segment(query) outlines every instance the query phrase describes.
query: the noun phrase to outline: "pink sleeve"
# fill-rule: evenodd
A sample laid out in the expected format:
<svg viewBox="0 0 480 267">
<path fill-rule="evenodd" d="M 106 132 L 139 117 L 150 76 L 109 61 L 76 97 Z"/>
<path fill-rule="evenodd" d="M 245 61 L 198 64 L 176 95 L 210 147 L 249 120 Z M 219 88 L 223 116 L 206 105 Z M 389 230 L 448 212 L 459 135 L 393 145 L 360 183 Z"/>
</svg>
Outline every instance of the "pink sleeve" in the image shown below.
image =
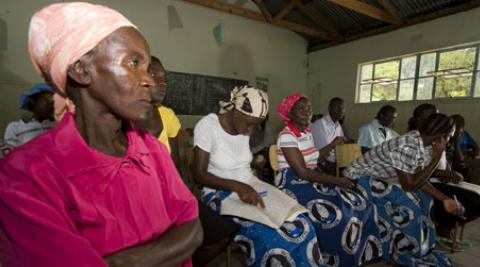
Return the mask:
<svg viewBox="0 0 480 267">
<path fill-rule="evenodd" d="M 103 260 L 86 239 L 75 233 L 62 214 L 49 204 L 48 197 L 23 176 L 15 177 L 7 177 L 4 173 L 0 173 L 0 255 L 3 266 L 47 266 L 51 267 L 62 266 L 107 266 Z"/>
</svg>

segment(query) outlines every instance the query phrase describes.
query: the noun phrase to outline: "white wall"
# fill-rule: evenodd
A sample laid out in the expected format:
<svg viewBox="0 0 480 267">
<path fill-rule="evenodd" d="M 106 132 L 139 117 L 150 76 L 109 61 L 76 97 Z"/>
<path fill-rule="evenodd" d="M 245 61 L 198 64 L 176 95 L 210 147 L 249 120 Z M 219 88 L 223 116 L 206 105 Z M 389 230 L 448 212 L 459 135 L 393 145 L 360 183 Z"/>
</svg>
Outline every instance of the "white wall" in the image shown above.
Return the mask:
<svg viewBox="0 0 480 267">
<path fill-rule="evenodd" d="M 362 104 L 354 104 L 358 64 L 370 61 L 456 45 L 469 42 L 480 41 L 480 32 L 477 28 L 480 23 L 480 8 L 460 13 L 387 33 L 354 41 L 346 44 L 314 52 L 309 54 L 309 71 L 307 81 L 308 91 L 312 98 L 315 112 L 325 114 L 330 97 L 338 96 L 345 99 L 347 106 L 346 126 L 355 137 L 359 127 L 373 118 L 380 107 L 386 103 Z M 480 128 L 476 127 L 476 123 L 480 120 L 480 99 L 447 99 L 430 101 L 439 107 L 440 111 L 448 114 L 459 113 L 466 117 L 467 124 L 466 128 L 473 134 L 476 139 L 480 141 Z M 411 115 L 415 106 L 424 102 L 416 101 L 392 102 L 399 112 L 399 117 L 394 128 L 400 132 L 405 132 L 408 119 Z"/>
<path fill-rule="evenodd" d="M 254 21 L 176 0 L 111 0 L 109 1 L 90 1 L 112 7 L 122 13 L 138 26 L 150 44 L 152 54 L 158 56 L 168 70 L 241 79 L 249 80 L 254 85 L 256 77 L 264 77 L 269 79 L 270 107 L 274 108 L 286 94 L 292 91 L 303 91 L 306 87 L 307 60 L 306 41 L 298 35 L 288 30 Z M 2 0 L 0 7 L 0 20 L 6 22 L 8 49 L 0 52 L 0 127 L 0 134 L 8 122 L 17 118 L 20 114 L 18 107 L 18 95 L 40 80 L 39 76 L 35 73 L 28 57 L 27 48 L 27 34 L 30 17 L 34 12 L 52 1 Z M 175 6 L 184 28 L 170 30 L 168 26 L 167 5 Z M 225 35 L 225 44 L 218 46 L 214 38 L 212 31 L 219 22 L 223 24 Z M 185 127 L 192 127 L 199 118 L 195 116 L 180 116 Z M 271 119 L 273 128 L 278 129 L 281 125 L 276 111 L 272 108 Z"/>
</svg>

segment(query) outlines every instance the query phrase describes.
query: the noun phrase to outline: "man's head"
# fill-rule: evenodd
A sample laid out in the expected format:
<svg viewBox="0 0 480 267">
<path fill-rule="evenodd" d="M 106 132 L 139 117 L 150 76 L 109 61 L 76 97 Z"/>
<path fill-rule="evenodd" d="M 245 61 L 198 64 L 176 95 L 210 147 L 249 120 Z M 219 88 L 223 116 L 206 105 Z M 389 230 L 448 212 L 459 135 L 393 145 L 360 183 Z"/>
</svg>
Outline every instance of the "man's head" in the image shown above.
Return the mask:
<svg viewBox="0 0 480 267">
<path fill-rule="evenodd" d="M 151 62 L 149 68 L 149 73 L 153 78 L 155 82 L 155 86 L 151 87 L 151 97 L 152 103 L 160 105 L 162 104 L 166 94 L 167 87 L 166 79 L 166 75 L 164 67 L 160 60 L 156 57 L 152 55 Z"/>
<path fill-rule="evenodd" d="M 333 121 L 338 121 L 342 119 L 345 115 L 346 108 L 343 99 L 338 97 L 333 97 L 329 102 L 328 110 L 331 117 Z"/>
<path fill-rule="evenodd" d="M 397 117 L 397 113 L 395 107 L 394 107 L 390 105 L 384 105 L 378 112 L 376 118 L 382 126 L 386 127 L 390 127 L 393 124 Z"/>
<path fill-rule="evenodd" d="M 31 111 L 35 119 L 40 122 L 47 119 L 52 119 L 54 110 L 53 99 L 53 95 L 54 91 L 51 87 L 44 83 L 39 83 L 32 87 L 29 93 L 20 96 L 20 108 Z"/>
</svg>

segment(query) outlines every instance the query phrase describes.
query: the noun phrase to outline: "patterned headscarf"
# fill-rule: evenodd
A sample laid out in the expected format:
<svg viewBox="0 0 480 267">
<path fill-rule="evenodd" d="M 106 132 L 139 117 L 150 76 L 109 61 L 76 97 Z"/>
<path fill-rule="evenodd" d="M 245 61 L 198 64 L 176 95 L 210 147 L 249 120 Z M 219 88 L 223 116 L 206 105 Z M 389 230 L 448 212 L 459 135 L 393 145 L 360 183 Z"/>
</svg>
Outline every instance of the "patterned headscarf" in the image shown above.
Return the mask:
<svg viewBox="0 0 480 267">
<path fill-rule="evenodd" d="M 289 115 L 290 112 L 297 101 L 302 98 L 307 98 L 304 94 L 300 93 L 296 93 L 298 94 L 293 94 L 286 97 L 283 100 L 277 107 L 277 111 L 278 111 L 280 116 L 284 122 L 297 137 L 300 137 L 301 135 L 300 131 L 294 127 L 290 120 Z M 308 128 L 305 129 L 306 133 L 312 131 Z"/>
<path fill-rule="evenodd" d="M 52 4 L 42 9 L 34 14 L 30 22 L 28 41 L 28 48 L 32 62 L 37 71 L 43 75 L 46 80 L 52 81 L 60 92 L 64 93 L 68 67 L 92 49 L 102 40 L 116 30 L 122 27 L 137 27 L 119 13 L 105 6 L 79 2 L 73 2 L 71 3 L 60 3 Z"/>
<path fill-rule="evenodd" d="M 266 118 L 268 111 L 268 95 L 264 91 L 251 87 L 245 86 L 239 87 L 235 87 L 231 92 L 230 101 L 225 102 L 220 100 L 220 114 L 222 114 L 235 109 L 239 111 L 244 114 L 254 117 L 261 118 Z"/>
</svg>

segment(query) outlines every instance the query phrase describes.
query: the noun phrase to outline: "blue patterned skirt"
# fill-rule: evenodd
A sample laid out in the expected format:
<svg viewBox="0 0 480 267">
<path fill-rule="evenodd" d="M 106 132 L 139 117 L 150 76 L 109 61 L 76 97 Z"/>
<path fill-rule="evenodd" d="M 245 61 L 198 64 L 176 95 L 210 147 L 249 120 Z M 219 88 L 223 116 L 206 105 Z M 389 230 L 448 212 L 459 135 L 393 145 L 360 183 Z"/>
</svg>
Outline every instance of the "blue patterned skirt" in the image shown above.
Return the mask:
<svg viewBox="0 0 480 267">
<path fill-rule="evenodd" d="M 357 187 L 360 188 L 367 193 L 367 198 L 377 206 L 378 215 L 377 222 L 380 229 L 380 235 L 382 243 L 385 259 L 390 259 L 403 266 L 451 266 L 449 259 L 441 253 L 433 250 L 435 245 L 435 228 L 430 217 L 430 211 L 433 204 L 432 198 L 420 189 L 410 193 L 406 192 L 399 187 L 388 183 L 382 180 L 371 177 L 361 177 L 358 181 Z"/>
<path fill-rule="evenodd" d="M 327 266 L 358 266 L 364 263 L 381 258 L 383 251 L 380 239 L 379 229 L 374 219 L 376 211 L 372 203 L 365 198 L 366 193 L 361 190 L 354 190 L 346 189 L 330 184 L 319 184 L 300 179 L 292 168 L 282 170 L 277 176 L 276 184 L 280 189 L 295 199 L 309 210 L 309 216 L 313 222 L 322 255 Z"/>
<path fill-rule="evenodd" d="M 241 226 L 234 240 L 240 247 L 244 253 L 246 260 L 248 266 L 264 267 L 277 266 L 281 267 L 324 266 L 322 255 L 318 246 L 317 239 L 312 223 L 308 216 L 301 214 L 293 222 L 286 222 L 277 230 L 269 227 L 262 224 L 231 216 L 224 216 L 230 218 Z M 211 208 L 218 213 L 220 212 L 221 202 L 224 199 L 231 193 L 227 191 L 217 191 L 206 194 L 202 200 Z"/>
</svg>

